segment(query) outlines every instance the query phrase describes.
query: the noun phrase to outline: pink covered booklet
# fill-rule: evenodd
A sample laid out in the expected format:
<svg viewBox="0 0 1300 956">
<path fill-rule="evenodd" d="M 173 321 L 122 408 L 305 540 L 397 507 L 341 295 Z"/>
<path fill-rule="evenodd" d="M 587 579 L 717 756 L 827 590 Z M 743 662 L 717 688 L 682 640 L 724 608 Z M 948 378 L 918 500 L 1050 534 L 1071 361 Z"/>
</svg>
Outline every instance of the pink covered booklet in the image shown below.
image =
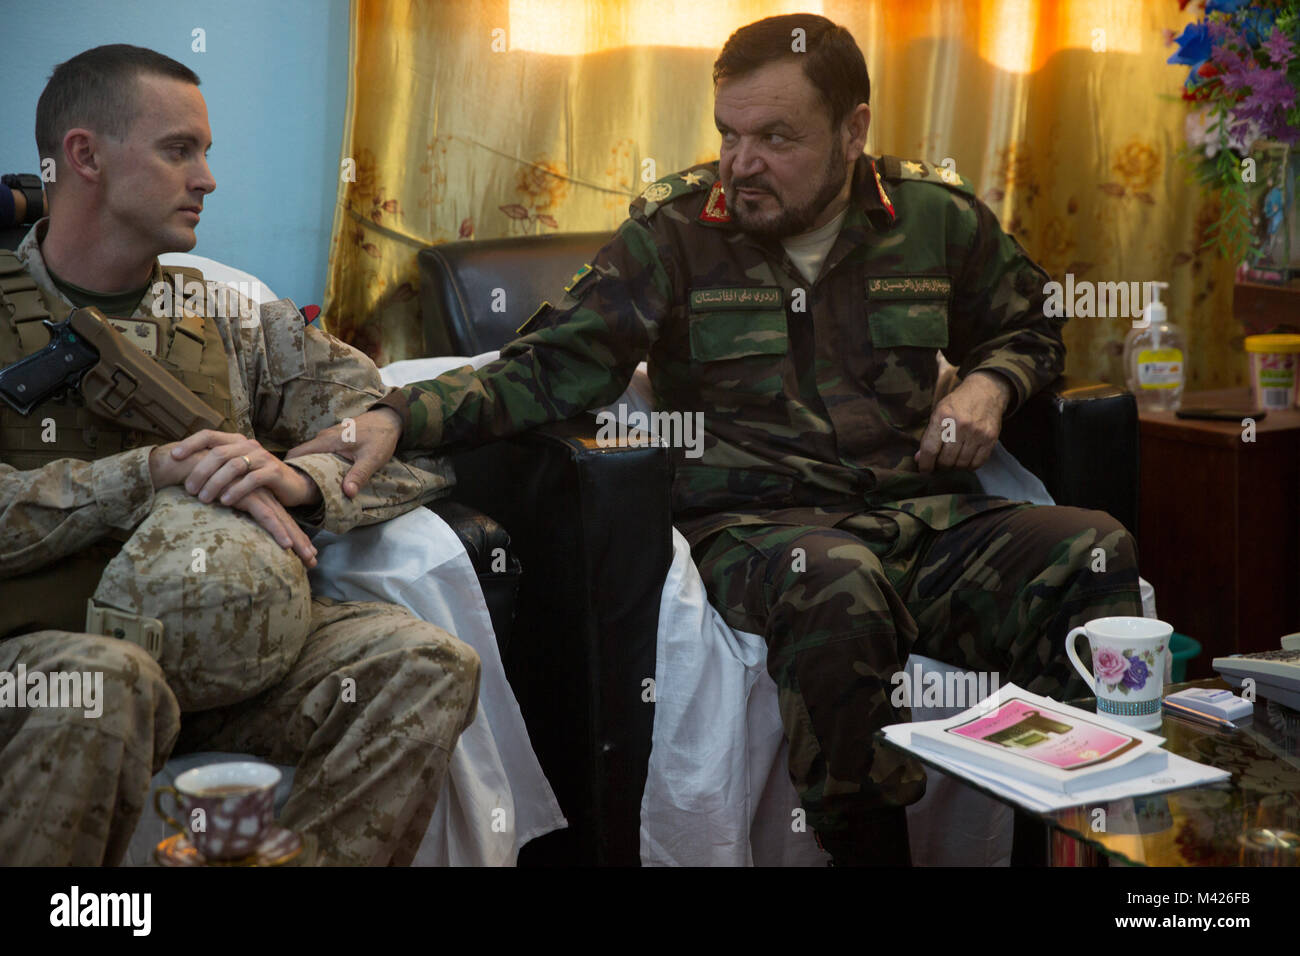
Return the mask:
<svg viewBox="0 0 1300 956">
<path fill-rule="evenodd" d="M 1012 698 L 988 715 L 974 718 L 960 725 L 947 728 L 947 732 L 1003 749 L 1015 751 L 1026 758 L 1068 771 L 1075 771 L 1114 759 L 1141 744 L 1131 733 L 1122 733 L 1081 720 L 1076 716 L 1041 707 L 1019 698 Z"/>
<path fill-rule="evenodd" d="M 1035 695 L 1008 684 L 983 702 L 951 718 L 912 725 L 913 746 L 936 751 L 1054 790 L 1068 793 L 1156 772 L 1167 765 L 1167 753 L 1158 747 L 1163 738 L 1131 728 L 1106 718 Z"/>
</svg>

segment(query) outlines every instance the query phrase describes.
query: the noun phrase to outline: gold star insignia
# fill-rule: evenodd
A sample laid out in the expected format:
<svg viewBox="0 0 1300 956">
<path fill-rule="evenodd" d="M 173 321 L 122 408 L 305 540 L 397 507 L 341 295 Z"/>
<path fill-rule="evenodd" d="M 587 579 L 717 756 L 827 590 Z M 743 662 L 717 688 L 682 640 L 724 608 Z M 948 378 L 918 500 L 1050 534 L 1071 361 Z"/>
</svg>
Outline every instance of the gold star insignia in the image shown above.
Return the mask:
<svg viewBox="0 0 1300 956">
<path fill-rule="evenodd" d="M 698 186 L 702 180 L 702 175 L 693 172 L 680 175 L 680 178 L 687 184 L 691 186 Z"/>
<path fill-rule="evenodd" d="M 924 167 L 921 163 L 913 161 L 904 161 L 902 164 L 903 168 L 908 172 L 914 175 L 921 175 L 924 171 Z"/>
<path fill-rule="evenodd" d="M 953 169 L 946 167 L 940 167 L 939 172 L 940 178 L 946 183 L 950 185 L 960 185 L 962 182 L 961 178 Z"/>
</svg>

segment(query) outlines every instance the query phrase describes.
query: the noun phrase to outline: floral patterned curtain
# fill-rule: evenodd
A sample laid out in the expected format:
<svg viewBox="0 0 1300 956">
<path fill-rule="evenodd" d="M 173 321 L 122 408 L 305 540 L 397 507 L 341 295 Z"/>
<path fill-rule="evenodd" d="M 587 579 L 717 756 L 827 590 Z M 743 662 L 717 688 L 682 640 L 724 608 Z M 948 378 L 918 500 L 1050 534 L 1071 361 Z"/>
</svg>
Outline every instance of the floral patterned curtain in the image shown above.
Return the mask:
<svg viewBox="0 0 1300 956">
<path fill-rule="evenodd" d="M 867 150 L 952 164 L 1055 279 L 1097 282 L 1169 281 L 1164 299 L 1188 338 L 1188 389 L 1224 387 L 1245 382 L 1238 327 L 1231 317 L 1233 265 L 1197 248 L 1218 210 L 1190 181 L 1178 158 L 1187 108 L 1178 98 L 1186 68 L 1166 65 L 1168 36 L 1194 17 L 1172 0 L 828 0 L 823 4 L 714 0 L 709 4 L 630 0 L 460 0 L 353 0 L 349 106 L 325 306 L 326 327 L 382 363 L 423 354 L 418 316 L 416 252 L 426 245 L 462 239 L 616 228 L 645 182 L 717 155 L 710 76 L 712 61 L 731 30 L 764 16 L 796 10 L 819 12 L 849 28 L 864 51 L 872 80 L 873 121 Z M 1119 352 L 1131 319 L 1076 316 L 1065 325 L 1069 373 L 1123 383 Z"/>
</svg>

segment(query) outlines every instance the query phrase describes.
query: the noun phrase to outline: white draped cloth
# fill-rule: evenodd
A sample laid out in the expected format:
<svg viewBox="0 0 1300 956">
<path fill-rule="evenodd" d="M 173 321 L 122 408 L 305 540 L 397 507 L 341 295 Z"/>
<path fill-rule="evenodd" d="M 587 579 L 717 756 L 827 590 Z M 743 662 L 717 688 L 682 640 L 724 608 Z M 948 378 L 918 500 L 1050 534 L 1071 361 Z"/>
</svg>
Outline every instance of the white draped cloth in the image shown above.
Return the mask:
<svg viewBox="0 0 1300 956">
<path fill-rule="evenodd" d="M 674 530 L 674 557 L 661 598 L 656 667 L 656 705 L 651 756 L 641 815 L 642 864 L 690 866 L 822 865 L 826 860 L 802 819 L 797 796 L 786 770 L 788 748 L 780 719 L 776 685 L 766 671 L 766 645 L 761 636 L 731 629 L 711 606 L 683 535 Z M 925 799 L 908 811 L 914 862 L 986 865 L 1009 862 L 1011 810 L 931 770 Z M 987 493 L 1050 505 L 1046 488 L 999 445 L 991 462 L 978 472 Z M 960 668 L 913 655 L 905 667 L 942 672 Z M 914 707 L 913 720 L 947 716 Z"/>
<path fill-rule="evenodd" d="M 373 600 L 403 605 L 424 620 L 440 626 L 474 648 L 482 661 L 478 713 L 452 753 L 445 784 L 425 839 L 415 859 L 415 865 L 514 865 L 519 848 L 530 840 L 567 825 L 532 748 L 516 698 L 507 681 L 485 601 L 474 568 L 457 535 L 439 516 L 423 507 L 386 522 L 354 529 L 342 536 L 322 532 L 312 540 L 319 550 L 317 567 L 310 573 L 313 594 L 340 600 Z"/>
</svg>

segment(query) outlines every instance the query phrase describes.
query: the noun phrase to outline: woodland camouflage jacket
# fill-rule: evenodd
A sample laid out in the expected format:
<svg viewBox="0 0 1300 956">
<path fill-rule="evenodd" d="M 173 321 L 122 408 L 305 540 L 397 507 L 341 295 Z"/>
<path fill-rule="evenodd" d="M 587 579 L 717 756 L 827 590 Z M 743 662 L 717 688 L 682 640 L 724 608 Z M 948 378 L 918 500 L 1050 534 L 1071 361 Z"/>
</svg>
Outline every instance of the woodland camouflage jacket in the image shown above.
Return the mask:
<svg viewBox="0 0 1300 956">
<path fill-rule="evenodd" d="M 815 282 L 808 284 L 778 243 L 762 243 L 737 230 L 726 213 L 716 162 L 700 165 L 647 186 L 610 242 L 570 282 L 554 307 L 544 303 L 494 362 L 475 372 L 467 367 L 395 392 L 383 401 L 404 416 L 403 448 L 479 443 L 607 404 L 622 394 L 638 362 L 646 358 L 658 410 L 704 413 L 704 455 L 688 459 L 678 449 L 673 492 L 676 521 L 695 539 L 706 530 L 753 521 L 831 525 L 849 513 L 884 507 L 910 511 L 937 529 L 1004 502 L 983 497 L 972 471 L 919 472 L 914 457 L 934 405 L 938 349 L 965 375 L 979 368 L 1003 375 L 1015 388 L 1008 414 L 1063 370 L 1062 320 L 1043 316 L 1045 275 L 955 172 L 924 163 L 863 156 L 855 165 L 850 209 Z"/>
</svg>

